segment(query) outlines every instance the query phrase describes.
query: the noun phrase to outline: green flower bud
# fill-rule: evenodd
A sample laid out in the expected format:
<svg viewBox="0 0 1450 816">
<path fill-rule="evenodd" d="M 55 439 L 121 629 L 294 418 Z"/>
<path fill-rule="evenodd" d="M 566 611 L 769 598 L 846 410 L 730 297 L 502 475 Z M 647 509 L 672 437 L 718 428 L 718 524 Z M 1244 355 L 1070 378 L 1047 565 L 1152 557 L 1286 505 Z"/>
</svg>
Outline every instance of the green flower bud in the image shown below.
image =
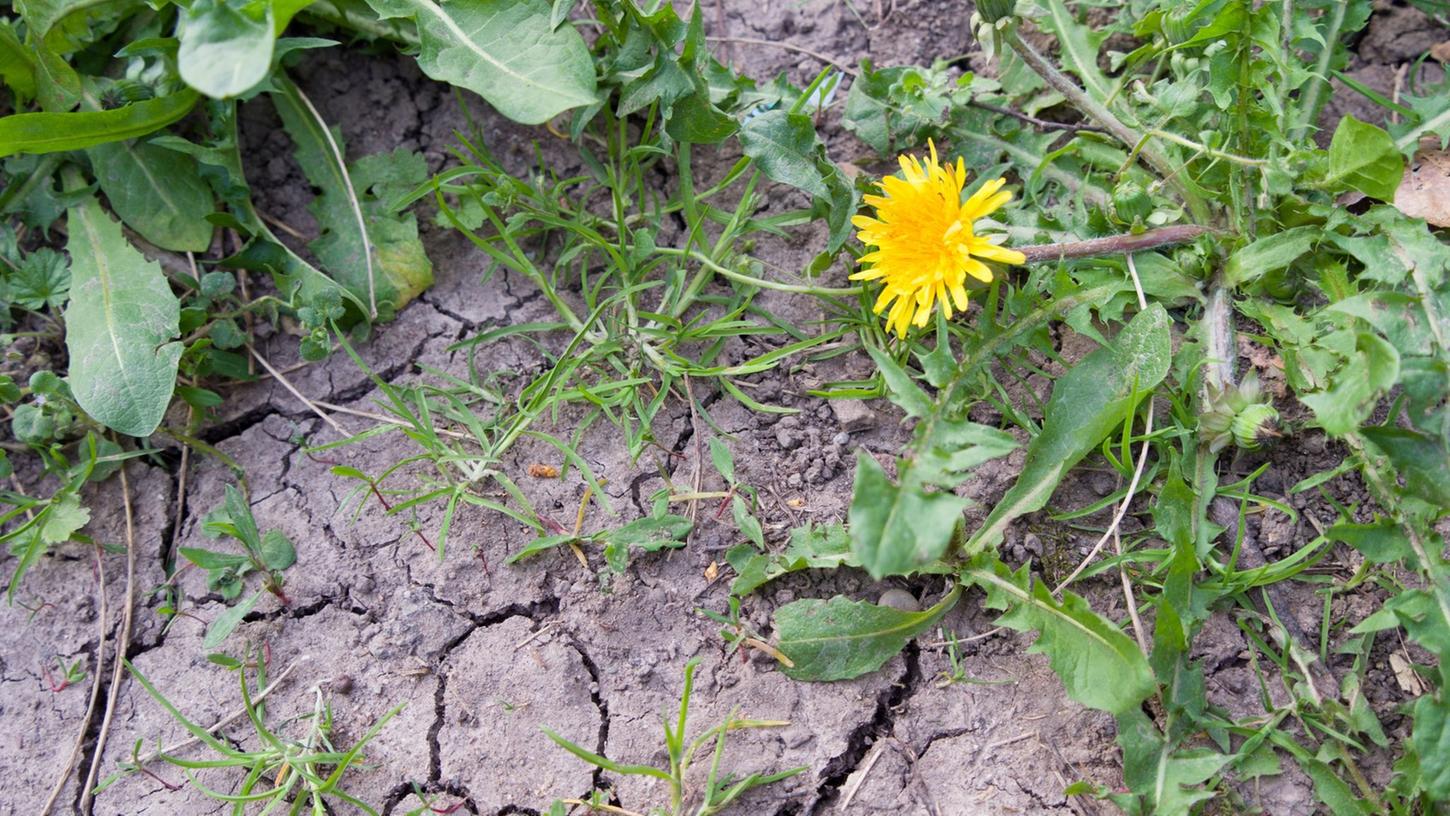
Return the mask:
<svg viewBox="0 0 1450 816">
<path fill-rule="evenodd" d="M 1185 7 L 1166 12 L 1162 18 L 1162 29 L 1170 44 L 1176 45 L 1186 41 L 1194 34 L 1193 18 L 1196 14 L 1196 6 Z"/>
<path fill-rule="evenodd" d="M 1200 418 L 1199 435 L 1215 453 L 1233 443 L 1244 449 L 1256 449 L 1264 439 L 1278 435 L 1274 427 L 1279 412 L 1271 405 L 1261 401 L 1261 387 L 1256 374 L 1251 371 L 1238 386 L 1221 391 L 1211 388 L 1208 408 Z"/>
<path fill-rule="evenodd" d="M 1113 210 L 1117 219 L 1127 224 L 1144 222 L 1153 211 L 1153 201 L 1140 184 L 1130 180 L 1124 180 L 1115 187 L 1112 198 Z"/>
<path fill-rule="evenodd" d="M 1231 432 L 1235 442 L 1239 447 L 1251 450 L 1257 448 L 1264 438 L 1278 435 L 1273 426 L 1279 415 L 1273 406 L 1262 403 L 1255 403 L 1247 407 L 1233 418 Z"/>
</svg>

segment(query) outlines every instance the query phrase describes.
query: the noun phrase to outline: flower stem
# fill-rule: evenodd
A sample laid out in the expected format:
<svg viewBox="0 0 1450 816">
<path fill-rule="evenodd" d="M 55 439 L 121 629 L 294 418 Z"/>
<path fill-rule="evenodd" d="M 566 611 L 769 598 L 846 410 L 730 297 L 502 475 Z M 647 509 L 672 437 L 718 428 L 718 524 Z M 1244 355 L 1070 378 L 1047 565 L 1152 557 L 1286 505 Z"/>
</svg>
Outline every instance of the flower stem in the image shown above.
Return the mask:
<svg viewBox="0 0 1450 816">
<path fill-rule="evenodd" d="M 1052 261 L 1128 253 L 1187 243 L 1207 234 L 1216 233 L 1214 229 L 1196 225 L 1175 225 L 1151 230 L 1136 234 L 1123 234 L 1078 241 L 1015 247 L 1025 255 L 1028 263 Z"/>
</svg>

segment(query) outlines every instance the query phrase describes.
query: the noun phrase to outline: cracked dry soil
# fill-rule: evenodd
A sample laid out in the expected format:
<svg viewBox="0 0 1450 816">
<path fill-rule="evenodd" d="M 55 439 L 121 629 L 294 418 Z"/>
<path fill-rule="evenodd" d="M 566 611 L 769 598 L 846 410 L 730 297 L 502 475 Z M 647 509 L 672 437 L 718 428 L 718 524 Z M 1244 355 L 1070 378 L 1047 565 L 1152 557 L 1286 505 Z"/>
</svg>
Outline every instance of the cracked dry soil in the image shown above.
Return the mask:
<svg viewBox="0 0 1450 816">
<path fill-rule="evenodd" d="M 635 558 L 627 573 L 606 583 L 564 551 L 505 568 L 501 560 L 528 539 L 517 523 L 473 508 L 460 511 L 443 561 L 407 525 L 370 502 L 358 513 L 340 508 L 350 487 L 328 472 L 337 463 L 375 473 L 409 452 L 390 435 L 317 456 L 301 449 L 338 436 L 271 379 L 233 390 L 201 438 L 245 467 L 257 523 L 282 530 L 298 544 L 299 563 L 287 572 L 288 607 L 267 596 L 229 642 L 266 644 L 274 673 L 298 665 L 266 705 L 274 724 L 311 711 L 316 688 L 331 697 L 337 745 L 347 745 L 396 704 L 407 704 L 370 745 L 347 790 L 389 815 L 419 809 L 418 790 L 471 814 L 538 814 L 556 797 L 578 797 L 603 787 L 620 806 L 644 812 L 667 796 L 658 783 L 596 771 L 547 741 L 540 725 L 620 762 L 662 763 L 661 716 L 677 706 L 687 659 L 702 658 L 690 717 L 696 732 L 739 708 L 749 717 L 789 720 L 788 727 L 733 734 L 724 764 L 736 775 L 804 765 L 805 773 L 756 792 L 734 811 L 743 814 L 1107 814 L 1109 805 L 1062 796 L 1075 779 L 1122 786 L 1112 720 L 1068 701 L 1042 657 L 1026 654 L 1028 639 L 1005 632 L 963 645 L 960 668 L 975 682 L 940 684 L 949 662 L 940 642 L 914 644 L 879 671 L 856 681 L 808 685 L 787 680 L 764 656 L 726 657 L 715 628 L 696 608 L 724 609 L 728 579 L 707 580 L 705 569 L 735 542 L 733 529 L 704 512 L 688 550 Z M 39 668 L 58 656 L 94 667 L 99 643 L 118 636 L 126 558 L 64 547 L 31 570 L 23 595 L 44 605 L 0 607 L 0 814 L 35 814 L 67 761 L 94 681 L 109 692 L 112 644 L 101 676 L 59 692 L 50 691 Z M 701 394 L 735 454 L 741 481 L 761 488 L 768 538 L 778 543 L 793 524 L 842 519 L 851 491 L 851 447 L 862 446 L 888 459 L 908 436 L 890 405 L 832 406 L 805 393 L 823 381 L 863 376 L 869 361 L 848 357 L 761 376 L 754 396 L 802 410 L 787 419 L 748 412 L 730 399 Z M 226 608 L 192 569 L 178 579 L 185 615 L 164 631 L 156 593 L 182 546 L 206 546 L 199 524 L 234 475 L 215 458 L 193 457 L 182 495 L 179 457 L 173 452 L 129 470 L 136 506 L 136 619 L 125 654 L 195 723 L 210 724 L 236 711 L 240 697 L 232 676 L 205 660 L 204 625 Z M 454 232 L 424 226 L 438 282 L 360 350 L 384 380 L 419 380 L 423 366 L 466 377 L 467 359 L 449 345 L 487 328 L 550 318 L 548 306 L 526 281 L 488 272 L 485 259 Z M 710 34 L 794 43 L 853 62 L 867 54 L 881 64 L 921 63 L 974 50 L 963 31 L 936 21 L 967 18 L 965 2 L 876 2 L 859 17 L 847 3 L 819 0 L 761 6 L 733 0 L 707 6 Z M 357 155 L 402 147 L 421 151 L 438 170 L 465 120 L 450 91 L 420 76 L 410 59 L 324 52 L 310 57 L 295 75 Z M 687 409 L 672 404 L 653 429 L 670 453 L 631 464 L 611 430 L 596 423 L 579 450 L 603 478 L 614 517 L 593 502 L 586 526 L 634 518 L 669 475 L 694 473 L 702 447 Z M 251 178 L 264 210 L 307 233 L 309 192 L 265 103 L 243 109 Z M 174 768 L 160 765 L 106 789 L 90 810 L 95 816 L 196 815 L 227 811 L 185 785 Z M 100 769 L 103 778 L 142 741 L 145 748 L 173 744 L 186 734 L 135 682 L 121 687 Z M 784 578 L 744 602 L 750 623 L 768 634 L 771 610 L 796 598 L 843 594 L 872 600 L 891 585 L 925 596 L 939 588 L 921 582 L 877 584 L 845 572 Z M 342 354 L 288 375 L 308 397 L 367 411 L 377 395 L 370 380 Z M 1248 687 L 1242 634 L 1217 618 L 1199 644 L 1210 671 L 1210 698 L 1232 702 Z M 573 159 L 545 133 L 514 128 L 471 99 L 466 101 L 498 158 L 517 172 L 527 169 L 536 142 L 565 168 Z M 555 451 L 520 444 L 508 464 L 540 510 L 571 516 L 584 490 L 579 479 L 529 479 L 528 464 L 556 460 Z M 762 79 L 784 70 L 800 85 L 819 69 L 817 60 L 781 48 L 717 41 L 717 54 Z M 1006 546 L 1015 559 L 1077 559 L 1083 534 L 1036 521 L 1014 526 Z M 1314 813 L 1308 779 L 1288 769 L 1239 792 L 1246 802 L 1274 813 Z M 91 533 L 103 543 L 125 542 L 120 485 L 114 479 L 95 489 Z M 810 230 L 789 239 L 761 241 L 754 252 L 771 266 L 801 269 L 824 237 Z M 983 468 L 964 492 L 985 505 L 1002 495 L 1020 468 L 1021 453 Z M 506 341 L 491 346 L 478 365 L 493 371 L 537 372 L 541 357 L 528 345 Z M 942 624 L 964 639 L 992 629 L 990 616 L 970 594 Z M 804 299 L 765 292 L 759 302 L 803 325 L 824 315 Z M 1323 440 L 1276 476 L 1284 487 L 1322 466 Z M 1392 735 L 1403 736 L 1392 685 L 1369 690 Z M 1106 493 L 1092 472 L 1062 488 L 1073 507 Z M 864 154 L 831 114 L 825 126 L 834 156 Z M 263 348 L 280 367 L 296 362 L 296 339 L 277 334 Z M 54 812 L 77 811 L 81 786 L 73 773 Z M 1109 615 L 1120 613 L 1121 598 L 1088 585 L 1094 604 Z M 203 769 L 199 781 L 229 791 L 237 779 Z M 1325 486 L 1349 501 L 1360 488 L 1342 477 Z M 438 508 L 422 508 L 415 519 L 422 530 L 437 529 Z M 1302 525 L 1276 535 L 1281 548 L 1308 534 Z M 761 352 L 756 338 L 730 349 L 738 357 Z M 80 768 L 88 766 L 98 724 L 88 733 Z M 240 723 L 222 730 L 227 739 L 247 738 Z M 360 419 L 340 416 L 351 433 L 366 427 Z"/>
</svg>

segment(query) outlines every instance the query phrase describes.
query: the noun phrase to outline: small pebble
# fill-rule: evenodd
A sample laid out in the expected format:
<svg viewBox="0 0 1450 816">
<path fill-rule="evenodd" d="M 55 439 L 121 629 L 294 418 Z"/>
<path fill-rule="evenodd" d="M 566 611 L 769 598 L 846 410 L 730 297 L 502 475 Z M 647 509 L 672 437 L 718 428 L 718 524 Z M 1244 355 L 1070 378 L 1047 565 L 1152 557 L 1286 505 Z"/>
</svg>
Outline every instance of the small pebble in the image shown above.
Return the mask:
<svg viewBox="0 0 1450 816">
<path fill-rule="evenodd" d="M 843 431 L 838 433 L 832 438 L 832 442 L 837 445 L 844 446 L 850 443 L 850 437 L 849 433 Z"/>
<path fill-rule="evenodd" d="M 1036 556 L 1041 556 L 1043 553 L 1043 546 L 1040 537 L 1033 533 L 1029 532 L 1025 534 L 1022 542 L 1022 546 L 1025 551 Z"/>
<path fill-rule="evenodd" d="M 916 598 L 909 592 L 903 589 L 895 588 L 884 591 L 878 601 L 878 605 L 909 612 L 920 612 L 920 605 Z"/>
</svg>

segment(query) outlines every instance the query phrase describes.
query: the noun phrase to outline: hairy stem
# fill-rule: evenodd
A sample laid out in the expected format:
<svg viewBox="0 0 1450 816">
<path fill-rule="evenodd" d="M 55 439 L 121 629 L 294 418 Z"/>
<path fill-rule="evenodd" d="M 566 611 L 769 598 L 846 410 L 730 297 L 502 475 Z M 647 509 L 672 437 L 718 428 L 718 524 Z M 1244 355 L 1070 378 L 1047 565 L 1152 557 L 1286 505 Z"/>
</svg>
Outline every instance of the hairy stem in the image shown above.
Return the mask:
<svg viewBox="0 0 1450 816">
<path fill-rule="evenodd" d="M 1188 243 L 1204 235 L 1218 232 L 1211 228 L 1195 225 L 1177 225 L 1150 230 L 1136 234 L 1123 234 L 1086 240 L 1014 247 L 1026 255 L 1028 263 L 1033 263 L 1129 253 Z"/>
</svg>

